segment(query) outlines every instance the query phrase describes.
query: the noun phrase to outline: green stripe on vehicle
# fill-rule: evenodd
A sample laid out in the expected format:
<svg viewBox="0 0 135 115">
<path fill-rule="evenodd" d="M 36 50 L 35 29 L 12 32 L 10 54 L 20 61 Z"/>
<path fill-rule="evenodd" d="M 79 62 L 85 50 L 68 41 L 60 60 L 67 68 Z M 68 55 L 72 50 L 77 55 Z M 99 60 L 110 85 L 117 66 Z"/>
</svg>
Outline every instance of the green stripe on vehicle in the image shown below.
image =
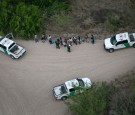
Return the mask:
<svg viewBox="0 0 135 115">
<path fill-rule="evenodd" d="M 129 43 L 124 43 L 125 48 L 126 47 L 130 47 Z"/>
<path fill-rule="evenodd" d="M 7 50 L 5 49 L 3 49 L 5 54 L 8 54 Z"/>
</svg>

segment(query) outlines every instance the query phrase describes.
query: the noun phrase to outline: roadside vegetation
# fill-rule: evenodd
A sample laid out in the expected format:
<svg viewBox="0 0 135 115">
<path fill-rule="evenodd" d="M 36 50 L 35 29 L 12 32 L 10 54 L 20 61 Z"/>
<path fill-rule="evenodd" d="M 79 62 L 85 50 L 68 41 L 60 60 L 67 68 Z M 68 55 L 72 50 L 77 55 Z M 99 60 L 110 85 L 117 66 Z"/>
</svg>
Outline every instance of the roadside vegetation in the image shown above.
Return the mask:
<svg viewBox="0 0 135 115">
<path fill-rule="evenodd" d="M 134 0 L 107 0 L 109 1 L 103 0 L 84 0 L 86 1 L 78 0 L 25 0 L 1 0 L 0 3 L 0 24 L 1 28 L 0 29 L 0 33 L 5 35 L 6 34 L 10 32 L 13 32 L 13 34 L 19 37 L 21 37 L 25 39 L 29 39 L 34 36 L 32 35 L 35 33 L 41 34 L 44 31 L 48 33 L 54 33 L 58 34 L 63 33 L 79 33 L 84 34 L 89 33 L 93 33 L 97 39 L 101 39 L 105 37 L 106 35 L 114 33 L 127 31 L 130 32 L 134 32 L 135 24 L 134 25 L 135 19 L 134 17 L 135 13 L 135 4 Z"/>
<path fill-rule="evenodd" d="M 132 71 L 127 74 L 121 77 L 110 83 L 94 83 L 90 89 L 81 94 L 70 98 L 70 101 L 66 102 L 70 110 L 73 114 L 74 115 L 135 115 L 135 72 L 133 71 Z"/>
<path fill-rule="evenodd" d="M 29 39 L 34 36 L 32 35 L 35 33 L 40 33 L 46 30 L 46 25 L 48 22 L 48 20 L 53 20 L 53 22 L 55 22 L 59 24 L 63 24 L 66 22 L 63 20 L 68 20 L 65 14 L 69 7 L 69 1 L 67 0 L 27 0 L 1 0 L 0 3 L 0 28 L 0 33 L 2 34 L 6 34 L 10 32 L 13 32 L 13 34 L 19 37 L 23 37 L 25 39 Z M 61 18 L 62 16 L 62 20 Z"/>
</svg>

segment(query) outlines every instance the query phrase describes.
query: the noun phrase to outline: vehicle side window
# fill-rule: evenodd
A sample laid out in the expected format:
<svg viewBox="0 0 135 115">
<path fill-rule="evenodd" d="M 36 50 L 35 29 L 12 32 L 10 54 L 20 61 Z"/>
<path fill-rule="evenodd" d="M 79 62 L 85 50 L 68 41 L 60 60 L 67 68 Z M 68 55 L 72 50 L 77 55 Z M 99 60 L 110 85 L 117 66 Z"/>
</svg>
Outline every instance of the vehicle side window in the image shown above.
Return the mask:
<svg viewBox="0 0 135 115">
<path fill-rule="evenodd" d="M 74 92 L 75 90 L 76 89 L 72 88 L 68 90 L 71 92 Z"/>
<path fill-rule="evenodd" d="M 5 51 L 6 49 L 6 47 L 2 45 L 0 45 L 0 47 L 4 49 Z"/>
<path fill-rule="evenodd" d="M 122 44 L 127 43 L 129 42 L 126 40 L 124 40 L 123 42 L 122 40 Z"/>
<path fill-rule="evenodd" d="M 122 44 L 121 40 L 120 42 L 118 42 L 117 41 L 116 46 Z"/>
<path fill-rule="evenodd" d="M 133 35 L 130 35 L 129 38 L 130 38 L 130 42 L 131 42 L 135 41 L 135 39 Z"/>
<path fill-rule="evenodd" d="M 127 40 L 123 40 L 123 41 L 118 42 L 117 41 L 116 46 L 121 44 L 128 43 L 128 41 Z"/>
<path fill-rule="evenodd" d="M 2 45 L 0 43 L 0 48 L 2 48 Z"/>
</svg>

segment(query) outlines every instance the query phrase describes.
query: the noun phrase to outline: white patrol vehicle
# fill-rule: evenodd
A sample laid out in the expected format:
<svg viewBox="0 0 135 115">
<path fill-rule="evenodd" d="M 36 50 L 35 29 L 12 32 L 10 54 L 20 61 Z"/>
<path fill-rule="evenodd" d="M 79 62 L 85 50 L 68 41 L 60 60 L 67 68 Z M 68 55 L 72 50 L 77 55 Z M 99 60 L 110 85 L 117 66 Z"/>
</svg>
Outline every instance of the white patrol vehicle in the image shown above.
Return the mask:
<svg viewBox="0 0 135 115">
<path fill-rule="evenodd" d="M 123 33 L 117 34 L 116 35 L 110 38 L 105 39 L 104 42 L 104 48 L 110 52 L 110 53 L 114 52 L 115 49 L 119 49 L 129 47 L 134 47 L 135 49 L 135 33 L 130 33 L 130 34 L 127 32 Z"/>
<path fill-rule="evenodd" d="M 8 34 L 8 35 L 4 37 L 0 36 L 0 51 L 1 51 L 8 55 L 13 59 L 19 58 L 26 52 L 25 48 L 24 48 L 16 43 L 12 40 L 10 40 L 14 38 L 13 37 L 12 33 Z"/>
<path fill-rule="evenodd" d="M 65 82 L 65 83 L 54 87 L 53 89 L 53 93 L 56 99 L 59 100 L 65 100 L 70 96 L 72 96 L 79 93 L 81 93 L 84 91 L 78 92 L 79 91 L 75 88 L 80 87 L 84 89 L 87 89 L 91 87 L 91 83 L 92 84 L 90 79 L 88 78 L 78 78 L 76 79 L 70 80 Z"/>
</svg>

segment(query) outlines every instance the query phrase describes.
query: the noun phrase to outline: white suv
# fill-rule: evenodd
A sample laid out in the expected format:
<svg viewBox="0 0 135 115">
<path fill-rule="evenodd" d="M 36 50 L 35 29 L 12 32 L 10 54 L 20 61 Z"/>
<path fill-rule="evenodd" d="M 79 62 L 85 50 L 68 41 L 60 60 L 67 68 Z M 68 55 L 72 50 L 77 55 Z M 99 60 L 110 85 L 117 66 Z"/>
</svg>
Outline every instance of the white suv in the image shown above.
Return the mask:
<svg viewBox="0 0 135 115">
<path fill-rule="evenodd" d="M 110 38 L 106 38 L 104 41 L 104 48 L 110 52 L 111 53 L 115 51 L 113 50 L 124 48 L 130 47 L 134 47 L 135 49 L 135 33 L 130 33 L 127 32 L 123 33 L 117 34 Z"/>
<path fill-rule="evenodd" d="M 13 37 L 12 33 L 8 34 L 8 35 L 4 37 L 0 36 L 0 51 L 1 51 L 8 55 L 13 59 L 15 59 L 19 58 L 26 52 L 25 48 L 16 43 L 12 40 L 11 40 Z"/>
<path fill-rule="evenodd" d="M 84 89 L 86 89 L 90 88 L 92 84 L 90 79 L 88 78 L 78 78 L 76 79 L 75 79 L 67 81 L 64 83 L 60 85 L 54 87 L 53 89 L 53 93 L 56 99 L 59 100 L 65 100 L 70 96 L 77 95 L 75 94 L 82 93 Z M 77 90 L 77 88 L 81 88 L 81 90 Z"/>
</svg>

